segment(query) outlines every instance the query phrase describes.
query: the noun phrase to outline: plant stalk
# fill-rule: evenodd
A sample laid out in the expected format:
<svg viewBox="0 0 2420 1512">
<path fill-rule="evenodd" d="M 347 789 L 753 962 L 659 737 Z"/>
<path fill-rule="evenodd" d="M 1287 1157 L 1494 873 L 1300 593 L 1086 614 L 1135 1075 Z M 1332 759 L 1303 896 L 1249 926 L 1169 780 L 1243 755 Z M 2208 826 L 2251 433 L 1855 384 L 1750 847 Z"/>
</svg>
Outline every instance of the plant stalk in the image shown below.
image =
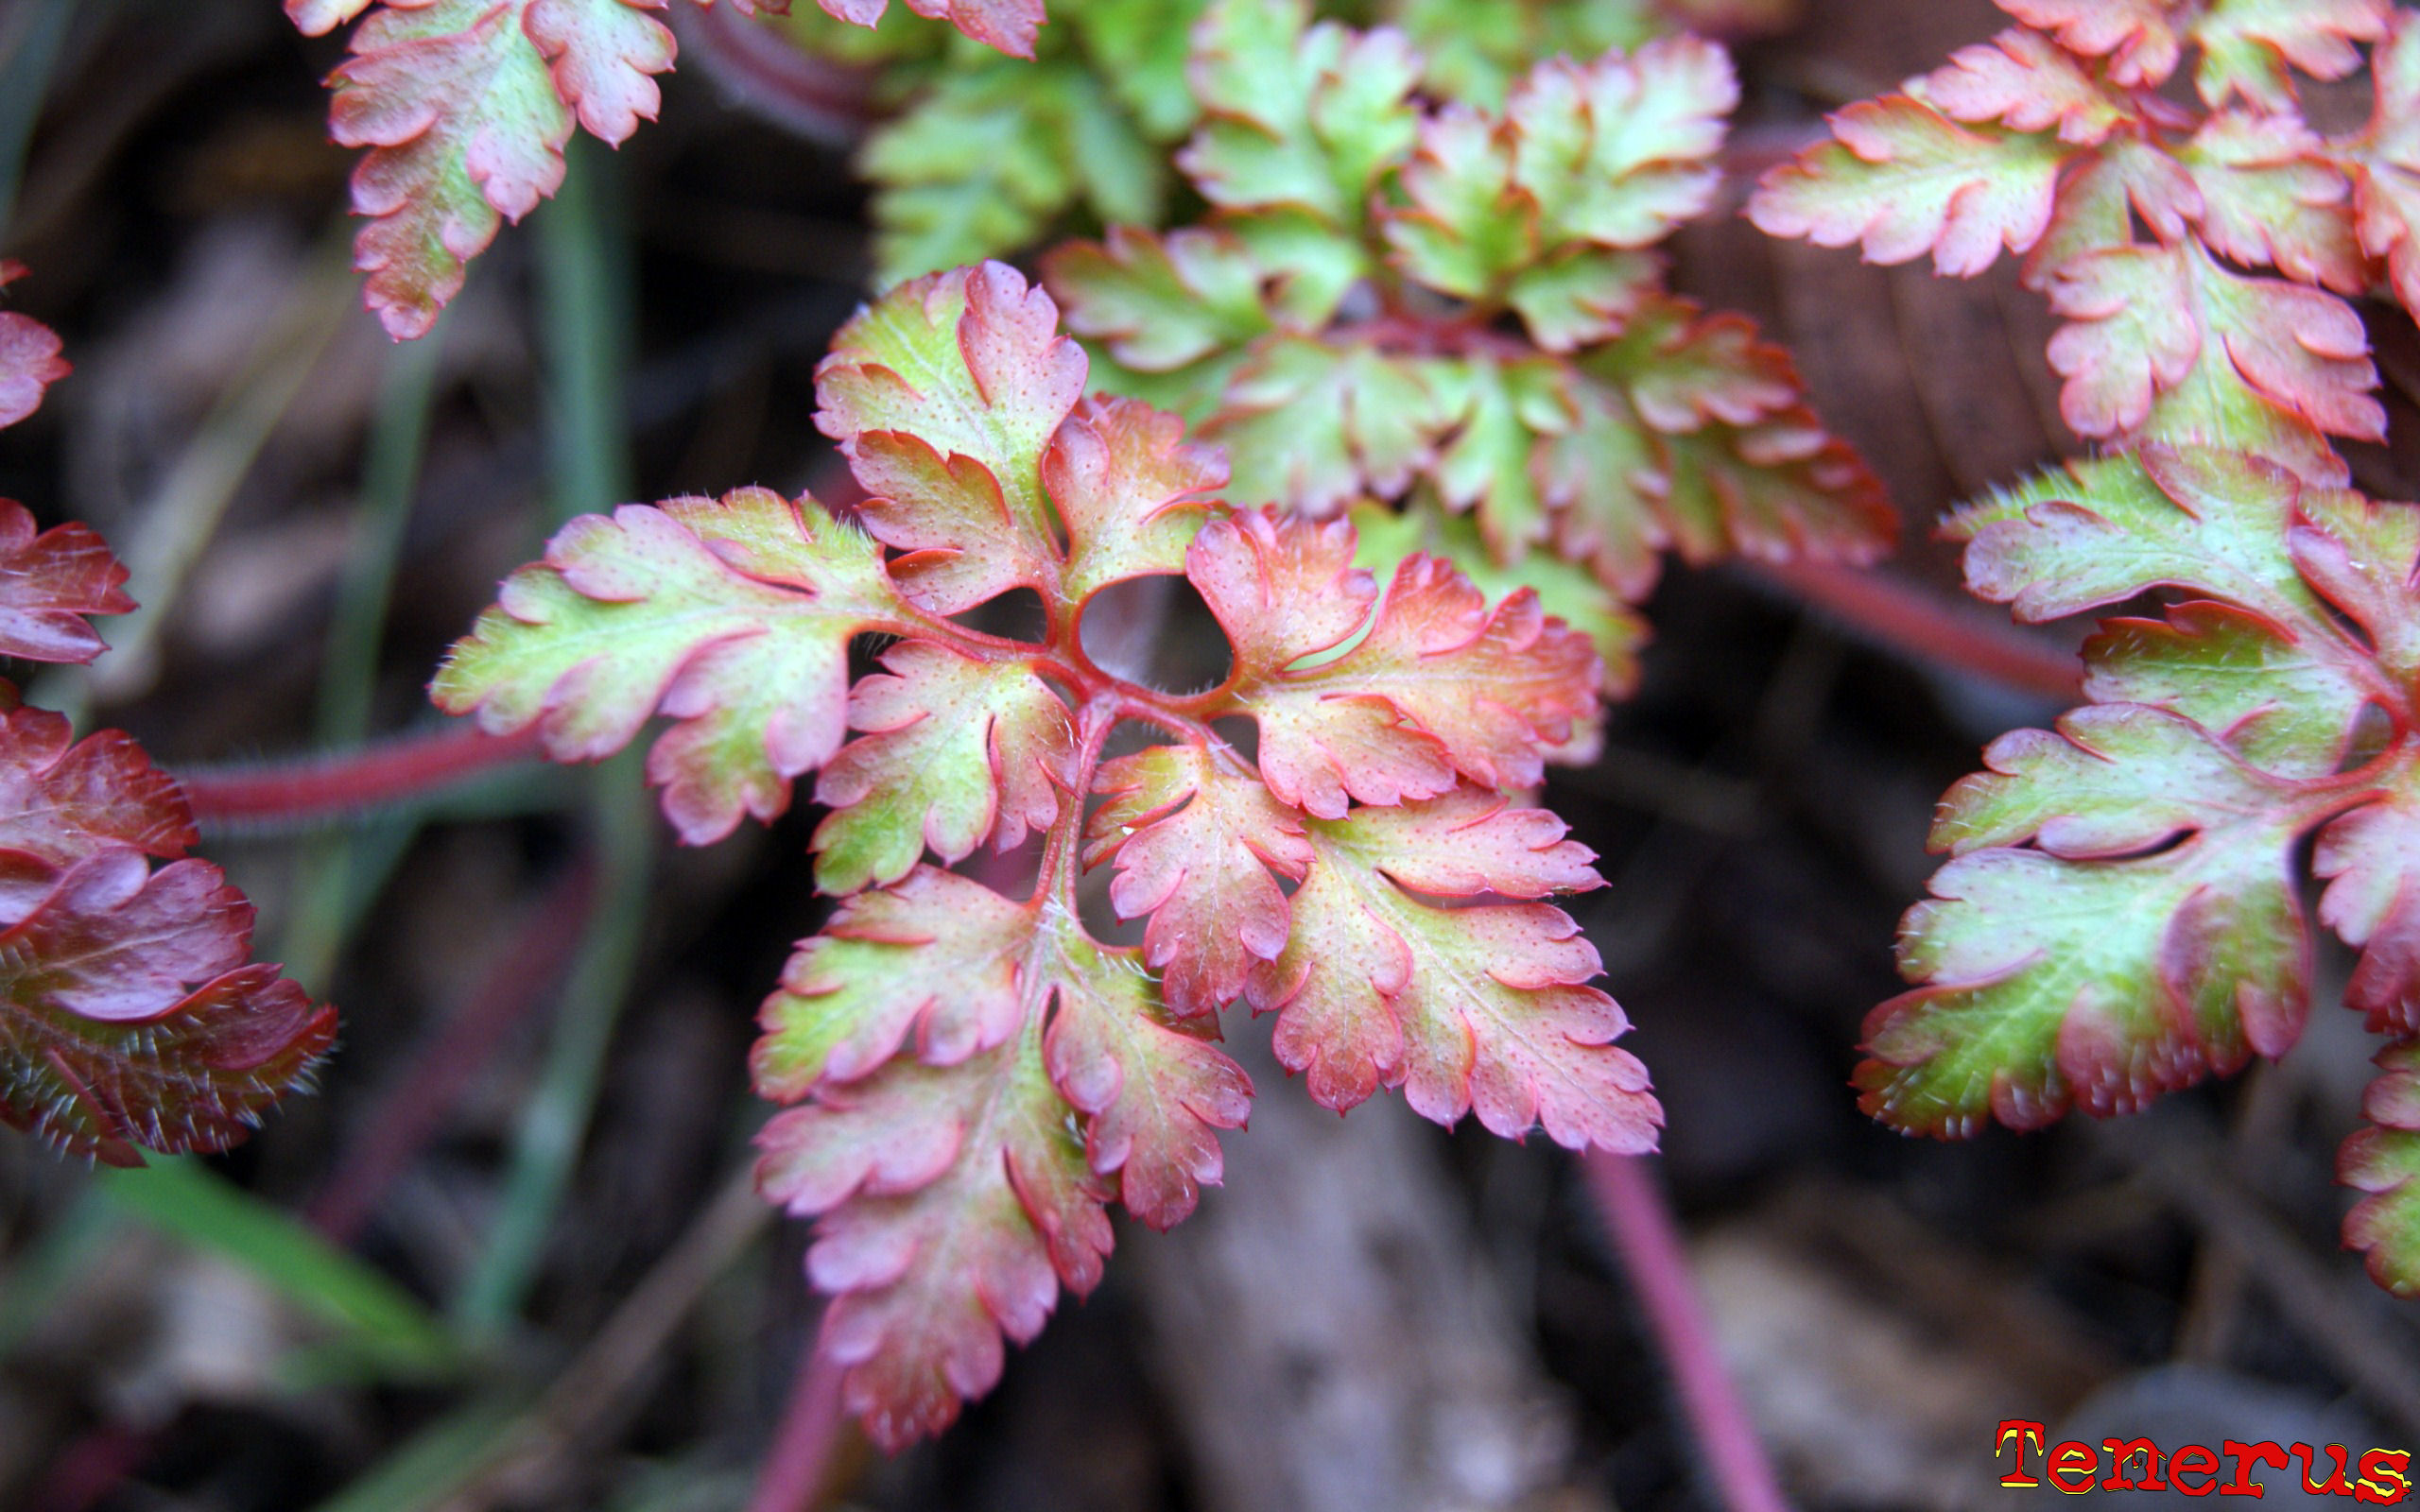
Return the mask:
<svg viewBox="0 0 2420 1512">
<path fill-rule="evenodd" d="M 1728 1512 L 1788 1512 L 1789 1506 L 1745 1408 L 1723 1364 L 1688 1268 L 1677 1226 L 1659 1183 L 1644 1159 L 1592 1150 L 1582 1160 L 1585 1179 L 1602 1212 L 1612 1244 L 1625 1269 L 1673 1380 L 1682 1412 L 1699 1447 L 1718 1498 Z"/>
</svg>

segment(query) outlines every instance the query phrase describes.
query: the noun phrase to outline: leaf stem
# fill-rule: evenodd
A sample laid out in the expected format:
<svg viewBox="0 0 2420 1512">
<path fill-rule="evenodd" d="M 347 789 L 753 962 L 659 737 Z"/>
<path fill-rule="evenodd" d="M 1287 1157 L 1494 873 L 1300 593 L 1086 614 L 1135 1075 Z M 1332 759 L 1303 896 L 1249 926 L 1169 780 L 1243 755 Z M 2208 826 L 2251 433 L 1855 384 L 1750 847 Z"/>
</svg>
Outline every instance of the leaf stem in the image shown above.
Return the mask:
<svg viewBox="0 0 2420 1512">
<path fill-rule="evenodd" d="M 1660 1186 L 1643 1158 L 1591 1150 L 1582 1159 L 1584 1177 L 1600 1209 L 1611 1239 L 1674 1380 L 1683 1414 L 1704 1459 L 1718 1497 L 1729 1512 L 1789 1512 L 1789 1506 L 1752 1423 L 1722 1362 L 1689 1271 L 1677 1227 Z"/>
<path fill-rule="evenodd" d="M 178 774 L 198 822 L 205 830 L 320 823 L 342 819 L 363 811 L 423 798 L 539 754 L 540 735 L 535 727 L 509 735 L 493 735 L 469 726 L 450 722 L 344 751 L 267 763 L 183 767 Z"/>
<path fill-rule="evenodd" d="M 1884 570 L 1858 570 L 1803 561 L 1742 563 L 1746 574 L 1840 621 L 1853 630 L 1914 662 L 1981 678 L 2017 691 L 2073 704 L 2082 697 L 2082 664 L 2077 657 L 2000 619 L 1956 605 Z"/>
<path fill-rule="evenodd" d="M 810 1512 L 830 1472 L 834 1452 L 841 1436 L 843 1415 L 840 1387 L 844 1370 L 810 1333 L 803 1345 L 795 1376 L 747 1507 L 747 1512 Z"/>
</svg>

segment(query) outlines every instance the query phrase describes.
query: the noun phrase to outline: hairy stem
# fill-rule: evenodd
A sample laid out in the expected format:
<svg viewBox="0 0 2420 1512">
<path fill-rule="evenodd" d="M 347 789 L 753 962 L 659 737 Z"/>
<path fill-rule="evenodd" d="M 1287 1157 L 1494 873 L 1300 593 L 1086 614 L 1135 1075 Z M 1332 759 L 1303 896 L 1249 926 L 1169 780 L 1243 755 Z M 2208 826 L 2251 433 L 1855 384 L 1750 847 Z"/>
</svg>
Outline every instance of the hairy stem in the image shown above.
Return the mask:
<svg viewBox="0 0 2420 1512">
<path fill-rule="evenodd" d="M 844 1370 L 810 1336 L 801 1350 L 797 1370 L 747 1507 L 747 1512 L 810 1512 L 831 1471 L 834 1452 L 841 1437 L 843 1412 L 839 1390 Z"/>
<path fill-rule="evenodd" d="M 465 724 L 451 723 L 344 751 L 272 763 L 185 767 L 179 775 L 198 823 L 207 830 L 307 824 L 342 819 L 365 811 L 421 799 L 539 754 L 540 737 L 535 727 L 509 735 L 492 735 Z"/>
<path fill-rule="evenodd" d="M 2014 690 L 2072 703 L 2082 695 L 2082 668 L 2078 658 L 1996 617 L 1957 607 L 1909 582 L 1879 570 L 1857 570 L 1801 561 L 1748 563 L 1745 571 L 1910 661 L 1986 679 Z"/>
<path fill-rule="evenodd" d="M 1658 1182 L 1643 1158 L 1591 1151 L 1583 1158 L 1583 1175 L 1602 1211 L 1612 1241 L 1672 1376 L 1684 1415 L 1703 1456 L 1717 1496 L 1729 1512 L 1788 1512 L 1788 1505 L 1744 1407 L 1725 1369 L 1688 1270 L 1677 1228 Z"/>
</svg>

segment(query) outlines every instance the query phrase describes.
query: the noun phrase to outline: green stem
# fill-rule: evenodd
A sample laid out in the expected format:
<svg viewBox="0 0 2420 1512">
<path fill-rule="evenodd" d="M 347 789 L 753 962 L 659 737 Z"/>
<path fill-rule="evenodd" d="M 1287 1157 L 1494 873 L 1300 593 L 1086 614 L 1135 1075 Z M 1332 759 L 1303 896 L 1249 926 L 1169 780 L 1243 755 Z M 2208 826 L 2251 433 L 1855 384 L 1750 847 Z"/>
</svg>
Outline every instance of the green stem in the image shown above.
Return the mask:
<svg viewBox="0 0 2420 1512">
<path fill-rule="evenodd" d="M 594 772 L 587 809 L 600 864 L 600 902 L 573 965 L 544 1062 L 515 1136 L 494 1227 L 454 1303 L 457 1319 L 475 1335 L 494 1335 L 517 1316 L 532 1284 L 591 1120 L 613 1033 L 634 976 L 650 888 L 655 823 L 643 783 L 644 757 L 635 747 Z M 556 520 L 610 509 L 629 495 L 629 461 L 621 424 L 631 325 L 627 266 L 616 224 L 599 192 L 611 160 L 584 140 L 577 144 L 563 188 L 536 222 L 543 326 L 549 390 L 549 446 Z"/>
<path fill-rule="evenodd" d="M 76 0 L 32 0 L 20 6 L 8 33 L 6 61 L 0 61 L 0 234 L 12 224 L 29 143 L 47 95 L 51 77 L 76 9 Z"/>
<path fill-rule="evenodd" d="M 428 337 L 391 348 L 366 462 L 363 494 L 354 517 L 353 538 L 325 644 L 315 733 L 323 749 L 351 748 L 368 734 L 380 645 L 398 562 L 418 488 L 436 387 L 444 330 L 442 323 Z M 388 816 L 372 823 L 378 843 L 366 857 L 353 830 L 338 830 L 307 842 L 298 859 L 294 910 L 286 926 L 283 952 L 287 971 L 316 993 L 324 993 L 352 926 L 359 918 L 358 895 L 380 886 L 419 826 L 409 816 Z"/>
</svg>

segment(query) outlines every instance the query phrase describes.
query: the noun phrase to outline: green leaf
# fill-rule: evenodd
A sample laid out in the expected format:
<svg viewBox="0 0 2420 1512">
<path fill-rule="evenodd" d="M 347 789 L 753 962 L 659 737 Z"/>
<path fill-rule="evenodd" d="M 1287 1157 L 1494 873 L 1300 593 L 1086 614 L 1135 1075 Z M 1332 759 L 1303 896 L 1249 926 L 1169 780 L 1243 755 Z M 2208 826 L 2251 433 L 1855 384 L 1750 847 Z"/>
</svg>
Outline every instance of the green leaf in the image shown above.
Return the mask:
<svg viewBox="0 0 2420 1512">
<path fill-rule="evenodd" d="M 2014 1128 L 2040 1127 L 2076 1106 L 2101 1116 L 2136 1110 L 2157 1095 L 2240 1067 L 2253 1051 L 2278 1057 L 2297 1039 L 2308 1004 L 2308 946 L 2289 867 L 2299 833 L 2325 813 L 2328 799 L 2242 765 L 2187 720 L 2149 710 L 2123 706 L 2078 713 L 2061 726 L 2074 751 L 2039 730 L 2006 737 L 1986 756 L 1996 772 L 1953 788 L 1935 833 L 1965 852 L 1932 879 L 1933 898 L 1910 911 L 1901 936 L 1901 968 L 1916 988 L 1875 1009 L 1865 1025 L 1868 1057 L 1855 1076 L 1866 1111 L 1906 1131 L 1962 1138 L 1991 1116 Z M 2070 859 L 2137 850 L 2180 833 L 2186 836 L 2168 849 L 2125 859 Z M 2031 837 L 2044 850 L 2002 848 Z"/>
<path fill-rule="evenodd" d="M 104 1172 L 99 1188 L 111 1204 L 166 1232 L 235 1263 L 302 1312 L 338 1328 L 381 1368 L 407 1376 L 439 1374 L 455 1366 L 459 1357 L 449 1334 L 426 1308 L 386 1276 L 331 1246 L 315 1233 L 194 1160 L 159 1160 L 143 1169 Z"/>
<path fill-rule="evenodd" d="M 1413 146 L 1417 115 L 1408 97 L 1419 76 L 1419 60 L 1398 32 L 1353 33 L 1332 23 L 1309 26 L 1306 0 L 1214 0 L 1197 31 L 1190 77 L 1206 117 L 1178 161 L 1209 201 L 1231 210 L 1299 207 L 1340 228 L 1359 229 L 1380 172 L 1401 161 Z"/>
<path fill-rule="evenodd" d="M 1651 245 L 1707 208 L 1720 174 L 1711 162 L 1721 146 L 1727 116 L 1739 98 L 1730 61 L 1721 47 L 1684 35 L 1650 43 L 1631 58 L 1611 51 L 1586 66 L 1561 58 L 1539 65 L 1514 86 L 1505 112 L 1512 139 L 1513 179 L 1538 206 L 1548 245 L 1570 239 L 1614 249 Z"/>
</svg>

